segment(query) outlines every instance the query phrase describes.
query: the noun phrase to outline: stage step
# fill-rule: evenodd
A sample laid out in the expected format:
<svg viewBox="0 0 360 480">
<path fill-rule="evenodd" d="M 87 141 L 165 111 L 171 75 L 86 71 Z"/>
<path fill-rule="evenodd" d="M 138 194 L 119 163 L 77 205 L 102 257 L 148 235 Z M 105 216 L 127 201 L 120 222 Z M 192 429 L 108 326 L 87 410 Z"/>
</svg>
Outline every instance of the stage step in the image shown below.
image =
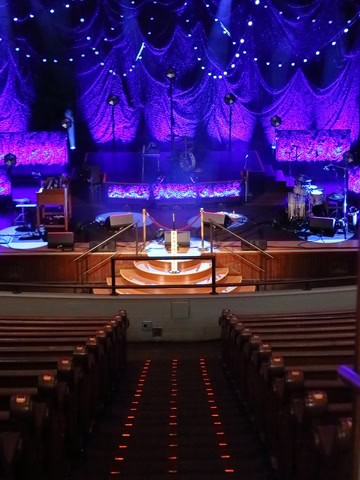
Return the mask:
<svg viewBox="0 0 360 480">
<path fill-rule="evenodd" d="M 143 272 L 136 269 L 132 269 L 121 269 L 120 275 L 131 284 L 142 285 L 163 285 L 184 283 L 185 284 L 209 284 L 211 281 L 211 272 L 207 272 L 207 271 L 192 275 L 190 274 L 181 275 L 181 273 L 177 274 L 163 275 L 157 275 L 155 274 L 151 277 L 143 275 Z M 219 282 L 225 278 L 229 271 L 227 268 L 216 268 L 216 281 Z"/>
<path fill-rule="evenodd" d="M 188 266 L 182 262 L 176 262 L 176 268 L 180 271 L 175 276 L 171 271 L 171 262 L 167 262 L 167 269 L 160 267 L 154 262 L 151 263 L 147 261 L 138 261 L 133 263 L 138 273 L 140 273 L 143 278 L 160 281 L 160 279 L 165 281 L 165 283 L 186 283 L 189 281 L 194 281 L 198 279 L 203 279 L 205 274 L 208 278 L 209 271 L 211 273 L 212 262 L 208 261 L 197 261 L 196 264 Z M 120 272 L 123 276 L 124 269 Z"/>
<path fill-rule="evenodd" d="M 133 295 L 156 294 L 170 295 L 179 294 L 206 294 L 211 293 L 211 287 L 185 288 L 167 288 L 141 289 L 141 285 L 140 288 L 135 288 L 129 289 L 125 288 L 117 289 L 116 294 L 126 295 L 133 294 Z M 219 294 L 236 293 L 250 293 L 256 290 L 255 286 L 234 286 L 230 285 L 226 286 L 217 287 L 215 291 Z M 241 283 L 243 277 L 239 276 L 229 276 L 221 280 L 221 283 Z M 128 284 L 124 278 L 119 276 L 116 279 L 117 284 L 126 286 Z M 111 288 L 104 291 L 99 289 L 94 289 L 94 293 L 104 294 L 111 295 Z M 107 283 L 111 286 L 111 278 L 107 277 Z"/>
<path fill-rule="evenodd" d="M 212 281 L 212 263 L 204 259 L 203 262 L 199 256 L 199 260 L 180 260 L 175 267 L 179 269 L 178 273 L 171 272 L 171 261 L 145 260 L 137 261 L 133 262 L 133 268 L 121 268 L 116 277 L 116 284 L 125 288 L 117 288 L 116 293 L 120 295 L 152 295 L 156 294 L 169 295 L 183 294 L 187 295 L 191 294 L 209 294 L 213 291 L 210 285 Z M 248 293 L 256 291 L 254 286 L 244 286 L 230 285 L 233 283 L 240 284 L 242 281 L 242 276 L 229 274 L 229 268 L 216 268 L 216 272 L 215 279 L 216 283 L 228 283 L 228 286 L 223 285 L 216 288 L 216 293 L 220 294 L 237 293 Z M 93 293 L 99 295 L 111 295 L 112 289 L 104 289 L 94 288 Z M 175 284 L 186 285 L 195 285 L 193 287 L 170 287 Z M 112 283 L 112 277 L 106 277 L 106 283 L 110 287 Z M 130 285 L 136 288 L 128 288 Z M 142 288 L 147 285 L 149 288 Z"/>
</svg>

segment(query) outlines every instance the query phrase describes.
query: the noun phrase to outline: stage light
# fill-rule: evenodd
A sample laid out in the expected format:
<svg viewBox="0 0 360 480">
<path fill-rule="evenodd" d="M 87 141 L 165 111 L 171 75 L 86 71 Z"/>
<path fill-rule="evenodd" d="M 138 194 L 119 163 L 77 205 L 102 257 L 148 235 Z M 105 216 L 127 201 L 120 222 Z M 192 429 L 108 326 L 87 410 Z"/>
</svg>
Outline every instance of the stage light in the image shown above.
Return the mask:
<svg viewBox="0 0 360 480">
<path fill-rule="evenodd" d="M 282 120 L 278 115 L 274 115 L 271 119 L 271 125 L 276 128 L 280 126 L 282 124 Z"/>
<path fill-rule="evenodd" d="M 176 76 L 176 71 L 174 67 L 169 67 L 166 72 L 166 77 L 171 80 L 173 80 Z"/>
<path fill-rule="evenodd" d="M 349 151 L 348 151 L 343 154 L 343 161 L 346 163 L 352 163 L 354 161 L 354 157 L 352 153 Z"/>
<path fill-rule="evenodd" d="M 234 94 L 230 93 L 229 93 L 224 96 L 224 101 L 228 106 L 232 105 L 236 102 L 236 98 Z"/>
<path fill-rule="evenodd" d="M 11 167 L 16 165 L 16 162 L 17 158 L 14 154 L 10 153 L 7 153 L 4 158 L 4 162 L 7 167 Z"/>
<path fill-rule="evenodd" d="M 66 130 L 70 128 L 72 125 L 72 120 L 68 117 L 64 117 L 64 119 L 63 119 L 61 124 L 62 128 L 66 129 Z"/>
<path fill-rule="evenodd" d="M 107 103 L 110 105 L 114 107 L 115 106 L 119 103 L 119 96 L 112 93 L 110 93 L 107 99 Z"/>
</svg>

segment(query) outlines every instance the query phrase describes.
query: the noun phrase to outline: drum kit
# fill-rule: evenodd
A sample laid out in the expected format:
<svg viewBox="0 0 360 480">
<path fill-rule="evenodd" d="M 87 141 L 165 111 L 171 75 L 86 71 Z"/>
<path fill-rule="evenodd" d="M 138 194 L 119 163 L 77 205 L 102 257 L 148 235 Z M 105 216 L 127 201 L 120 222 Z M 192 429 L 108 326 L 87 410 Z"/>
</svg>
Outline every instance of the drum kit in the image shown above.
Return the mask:
<svg viewBox="0 0 360 480">
<path fill-rule="evenodd" d="M 325 198 L 324 189 L 320 188 L 316 185 L 313 185 L 311 178 L 301 174 L 296 177 L 293 192 L 288 192 L 288 220 L 303 220 L 313 215 L 316 216 L 321 216 L 325 214 Z"/>
</svg>

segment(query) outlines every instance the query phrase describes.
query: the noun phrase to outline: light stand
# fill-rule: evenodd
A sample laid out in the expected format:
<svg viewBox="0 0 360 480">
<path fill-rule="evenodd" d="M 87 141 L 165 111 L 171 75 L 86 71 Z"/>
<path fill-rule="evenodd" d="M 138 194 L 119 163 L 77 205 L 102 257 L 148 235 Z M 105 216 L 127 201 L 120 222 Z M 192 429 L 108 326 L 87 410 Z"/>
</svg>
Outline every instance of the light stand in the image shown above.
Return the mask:
<svg viewBox="0 0 360 480">
<path fill-rule="evenodd" d="M 229 93 L 224 96 L 224 101 L 229 107 L 229 134 L 228 145 L 229 153 L 231 153 L 232 149 L 232 124 L 233 110 L 233 106 L 236 101 L 236 98 L 234 94 L 230 93 Z"/>
<path fill-rule="evenodd" d="M 116 95 L 112 93 L 111 92 L 107 99 L 107 103 L 112 107 L 111 113 L 112 131 L 112 139 L 114 146 L 115 144 L 115 107 L 119 102 L 119 97 Z"/>
<path fill-rule="evenodd" d="M 277 137 L 278 139 L 277 132 L 277 128 L 282 125 L 282 120 L 278 115 L 274 115 L 271 119 L 270 122 L 271 124 L 274 128 L 274 142 L 273 147 L 274 155 L 274 160 L 276 160 L 277 142 Z"/>
<path fill-rule="evenodd" d="M 346 152 L 343 156 L 343 160 L 345 161 L 345 166 L 332 164 L 332 167 L 336 169 L 341 169 L 343 172 L 343 197 L 344 195 L 343 204 L 343 212 L 342 210 L 343 217 L 341 220 L 344 236 L 346 240 L 346 235 L 348 223 L 347 214 L 347 208 L 348 186 L 348 164 L 353 162 L 353 157 L 350 152 Z"/>
<path fill-rule="evenodd" d="M 169 88 L 170 110 L 170 128 L 171 150 L 171 157 L 173 157 L 174 151 L 174 141 L 175 137 L 174 133 L 175 121 L 174 117 L 173 98 L 173 84 L 176 77 L 176 71 L 174 67 L 169 67 L 167 71 L 166 72 L 166 76 L 169 80 Z"/>
</svg>

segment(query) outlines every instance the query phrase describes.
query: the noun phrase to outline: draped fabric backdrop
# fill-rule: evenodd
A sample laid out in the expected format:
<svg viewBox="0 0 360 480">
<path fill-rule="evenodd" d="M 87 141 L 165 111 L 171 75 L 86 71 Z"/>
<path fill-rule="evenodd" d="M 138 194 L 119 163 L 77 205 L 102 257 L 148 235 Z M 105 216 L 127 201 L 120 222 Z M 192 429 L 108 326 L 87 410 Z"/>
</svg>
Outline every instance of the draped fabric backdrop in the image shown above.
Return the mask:
<svg viewBox="0 0 360 480">
<path fill-rule="evenodd" d="M 0 0 L 1 29 L 0 34 L 0 132 L 57 130 L 66 110 L 72 111 L 78 137 L 77 144 L 85 149 L 116 144 L 118 148 L 133 148 L 151 140 L 167 146 L 170 141 L 170 82 L 165 73 L 171 65 L 176 71 L 173 86 L 174 135 L 193 138 L 205 147 L 217 149 L 225 147 L 229 136 L 230 109 L 232 109 L 232 137 L 235 145 L 251 148 L 272 147 L 276 133 L 270 122 L 271 116 L 278 115 L 282 120 L 281 130 L 350 130 L 350 140 L 355 145 L 359 135 L 359 85 L 360 73 L 359 2 L 343 0 L 186 0 L 20 0 Z M 224 96 L 231 91 L 237 99 L 232 108 L 224 102 Z M 106 102 L 110 92 L 119 96 L 119 103 L 113 107 Z"/>
</svg>

